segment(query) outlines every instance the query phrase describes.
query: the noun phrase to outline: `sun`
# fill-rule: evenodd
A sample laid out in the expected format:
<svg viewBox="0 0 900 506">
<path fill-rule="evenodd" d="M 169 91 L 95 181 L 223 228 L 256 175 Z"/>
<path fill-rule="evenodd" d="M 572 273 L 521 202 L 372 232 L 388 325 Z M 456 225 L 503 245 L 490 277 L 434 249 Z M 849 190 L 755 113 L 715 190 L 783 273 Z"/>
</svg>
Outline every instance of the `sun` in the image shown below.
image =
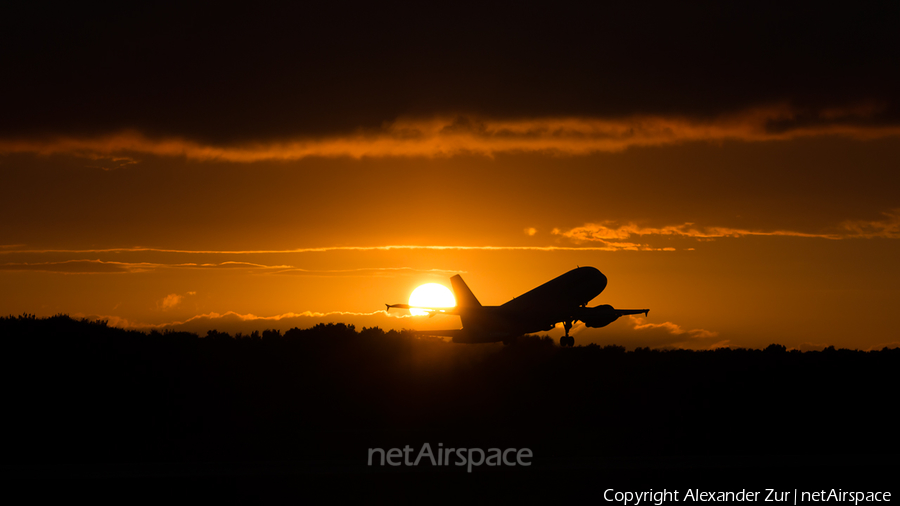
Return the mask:
<svg viewBox="0 0 900 506">
<path fill-rule="evenodd" d="M 453 294 L 451 290 L 445 286 L 437 283 L 429 283 L 418 286 L 409 297 L 409 306 L 419 306 L 431 308 L 447 308 L 455 306 L 456 302 Z M 427 315 L 428 311 L 421 309 L 411 308 L 409 312 L 413 315 Z"/>
</svg>

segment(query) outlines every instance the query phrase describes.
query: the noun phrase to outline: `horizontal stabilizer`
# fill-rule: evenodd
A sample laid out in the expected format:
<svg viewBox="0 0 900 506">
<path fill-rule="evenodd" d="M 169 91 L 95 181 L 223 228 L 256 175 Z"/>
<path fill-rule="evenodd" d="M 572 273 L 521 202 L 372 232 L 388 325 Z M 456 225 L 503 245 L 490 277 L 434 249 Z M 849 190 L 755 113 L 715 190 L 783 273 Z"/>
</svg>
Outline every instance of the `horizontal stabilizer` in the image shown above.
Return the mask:
<svg viewBox="0 0 900 506">
<path fill-rule="evenodd" d="M 436 314 L 442 314 L 455 315 L 460 314 L 456 311 L 456 307 L 437 307 L 417 306 L 413 306 L 406 304 L 386 304 L 386 312 L 393 308 L 400 309 L 420 309 L 429 312 L 429 316 L 433 316 Z"/>
</svg>

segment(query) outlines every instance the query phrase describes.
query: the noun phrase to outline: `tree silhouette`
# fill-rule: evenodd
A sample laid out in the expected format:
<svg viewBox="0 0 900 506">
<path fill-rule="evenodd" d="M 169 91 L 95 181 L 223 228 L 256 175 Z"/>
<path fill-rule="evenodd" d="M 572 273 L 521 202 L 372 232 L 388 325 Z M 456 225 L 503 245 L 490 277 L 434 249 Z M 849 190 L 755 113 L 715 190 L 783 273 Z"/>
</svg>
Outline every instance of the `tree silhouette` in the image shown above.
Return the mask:
<svg viewBox="0 0 900 506">
<path fill-rule="evenodd" d="M 514 345 L 463 345 L 416 337 L 413 333 L 332 323 L 281 331 L 270 329 L 234 336 L 211 329 L 203 338 L 193 333 L 153 330 L 147 333 L 111 327 L 104 321 L 74 320 L 62 314 L 44 319 L 25 314 L 0 319 L 3 353 L 2 381 L 6 429 L 1 454 L 6 463 L 67 459 L 98 461 L 209 461 L 354 458 L 360 448 L 401 446 L 426 441 L 470 447 L 529 447 L 547 458 L 597 455 L 761 453 L 769 452 L 890 453 L 900 449 L 891 439 L 873 446 L 855 434 L 890 432 L 893 420 L 877 409 L 855 411 L 855 418 L 825 416 L 807 406 L 880 406 L 893 396 L 900 350 L 798 352 L 773 343 L 764 350 L 720 349 L 713 351 L 638 349 L 630 353 L 621 345 L 560 348 L 548 336 L 524 336 Z M 740 432 L 740 441 L 723 450 L 720 441 L 730 441 Z"/>
</svg>

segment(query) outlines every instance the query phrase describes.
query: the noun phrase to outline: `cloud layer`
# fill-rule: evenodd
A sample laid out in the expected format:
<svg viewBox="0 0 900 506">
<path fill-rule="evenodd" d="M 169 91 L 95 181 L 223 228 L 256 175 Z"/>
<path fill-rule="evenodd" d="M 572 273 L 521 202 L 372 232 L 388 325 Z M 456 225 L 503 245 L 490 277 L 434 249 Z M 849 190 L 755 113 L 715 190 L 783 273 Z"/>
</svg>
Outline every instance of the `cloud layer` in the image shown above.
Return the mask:
<svg viewBox="0 0 900 506">
<path fill-rule="evenodd" d="M 771 104 L 792 103 L 792 116 L 768 115 L 767 136 L 878 113 L 878 122 L 898 124 L 897 5 L 891 2 L 837 7 L 731 2 L 727 4 L 668 5 L 588 4 L 577 7 L 510 8 L 507 4 L 478 5 L 478 9 L 443 9 L 438 17 L 398 5 L 287 4 L 253 13 L 184 5 L 175 17 L 166 6 L 126 6 L 113 10 L 78 5 L 47 12 L 39 6 L 22 6 L 0 32 L 0 44 L 5 48 L 4 113 L 0 118 L 0 137 L 62 134 L 91 139 L 133 128 L 152 138 L 192 139 L 197 144 L 173 147 L 193 157 L 292 157 L 350 151 L 351 156 L 373 156 L 398 149 L 390 145 L 292 145 L 211 153 L 206 147 L 313 137 L 344 136 L 359 129 L 374 129 L 403 117 L 428 118 L 459 114 L 502 120 L 521 118 L 622 118 L 649 117 L 710 119 Z M 543 142 L 555 150 L 621 149 L 633 127 L 635 143 L 657 143 L 675 133 L 677 137 L 711 136 L 679 124 L 627 122 L 600 125 L 600 135 L 588 142 Z M 434 143 L 432 139 L 409 152 L 444 152 L 459 148 L 454 141 Z M 520 143 L 513 140 L 478 149 L 511 149 Z M 580 127 L 576 133 L 592 136 L 596 126 Z M 144 149 L 164 152 L 174 146 L 163 144 Z M 500 132 L 496 124 L 488 124 L 486 132 Z"/>
<path fill-rule="evenodd" d="M 850 239 L 900 239 L 900 208 L 881 213 L 885 217 L 877 220 L 845 220 L 834 226 L 832 232 L 815 233 L 787 230 L 753 230 L 716 226 L 699 226 L 693 223 L 687 223 L 657 227 L 641 226 L 632 222 L 621 224 L 611 221 L 596 223 L 590 223 L 564 231 L 556 229 L 552 233 L 566 238 L 576 243 L 602 244 L 607 247 L 625 250 L 643 250 L 651 248 L 648 244 L 630 241 L 634 238 L 647 238 L 655 236 L 688 238 L 699 240 L 712 240 L 720 238 L 734 238 L 754 236 L 813 238 L 833 240 Z"/>
<path fill-rule="evenodd" d="M 134 162 L 139 155 L 174 156 L 201 161 L 210 160 L 247 163 L 269 160 L 296 160 L 308 157 L 427 157 L 475 154 L 490 156 L 501 153 L 553 153 L 567 155 L 582 155 L 600 152 L 615 152 L 635 147 L 662 146 L 691 142 L 722 142 L 732 140 L 751 142 L 787 140 L 813 136 L 834 135 L 862 139 L 872 139 L 900 135 L 900 127 L 870 120 L 879 109 L 871 104 L 841 109 L 823 109 L 812 115 L 814 122 L 787 104 L 749 110 L 712 119 L 700 119 L 676 116 L 644 115 L 611 119 L 584 117 L 553 117 L 503 120 L 468 116 L 399 119 L 377 128 L 339 136 L 297 138 L 293 140 L 236 144 L 213 144 L 177 137 L 149 137 L 137 131 L 124 131 L 93 136 L 77 136 L 0 139 L 0 153 L 63 154 L 116 160 L 117 166 Z"/>
<path fill-rule="evenodd" d="M 383 310 L 368 312 L 329 311 L 325 312 L 313 311 L 291 312 L 269 316 L 259 316 L 254 314 L 229 311 L 223 313 L 213 312 L 198 314 L 182 320 L 154 324 L 135 321 L 115 315 L 96 315 L 74 314 L 75 318 L 87 318 L 91 320 L 105 320 L 112 326 L 147 331 L 169 329 L 179 331 L 187 331 L 205 335 L 208 330 L 215 329 L 222 332 L 249 332 L 254 330 L 275 329 L 286 330 L 293 327 L 308 328 L 318 323 L 345 322 L 349 320 L 364 323 L 360 325 L 391 327 L 390 322 L 411 318 L 410 315 L 388 313 Z M 160 308 L 165 310 L 175 306 L 181 301 L 182 296 L 171 294 L 162 300 L 172 302 L 170 306 Z"/>
<path fill-rule="evenodd" d="M 633 222 L 622 224 L 611 221 L 587 224 L 567 230 L 553 229 L 550 235 L 567 239 L 571 245 L 521 246 L 406 245 L 362 246 L 332 246 L 275 250 L 191 250 L 143 247 L 91 249 L 31 249 L 24 245 L 0 245 L 0 255 L 15 255 L 29 257 L 51 254 L 85 255 L 144 254 L 199 255 L 262 255 L 337 252 L 364 252 L 416 250 L 451 251 L 658 251 L 665 252 L 676 251 L 675 247 L 651 243 L 661 238 L 671 237 L 706 241 L 724 238 L 759 237 L 787 237 L 832 240 L 867 239 L 900 239 L 900 208 L 882 212 L 883 218 L 874 220 L 844 220 L 831 227 L 831 231 L 818 233 L 789 230 L 755 230 L 716 226 L 706 226 L 688 223 L 655 227 L 639 225 Z M 240 269 L 282 275 L 327 276 L 386 272 L 459 273 L 442 269 L 424 269 L 402 266 L 367 267 L 347 269 L 312 269 L 283 264 L 268 264 L 231 260 L 216 262 L 129 262 L 96 258 L 0 263 L 0 271 L 25 271 L 73 274 L 122 273 L 139 273 L 162 269 L 231 270 Z M 533 227 L 524 232 L 531 237 L 538 233 Z"/>
</svg>

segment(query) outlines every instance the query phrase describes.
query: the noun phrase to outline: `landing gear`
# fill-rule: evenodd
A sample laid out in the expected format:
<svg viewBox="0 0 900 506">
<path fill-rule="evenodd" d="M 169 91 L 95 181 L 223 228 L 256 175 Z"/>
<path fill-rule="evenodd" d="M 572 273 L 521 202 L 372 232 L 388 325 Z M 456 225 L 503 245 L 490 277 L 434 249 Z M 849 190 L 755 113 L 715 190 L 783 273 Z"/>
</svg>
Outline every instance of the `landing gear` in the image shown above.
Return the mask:
<svg viewBox="0 0 900 506">
<path fill-rule="evenodd" d="M 560 346 L 567 346 L 571 347 L 574 346 L 574 337 L 569 336 L 569 332 L 573 325 L 573 321 L 564 321 L 565 335 L 560 338 Z"/>
</svg>

